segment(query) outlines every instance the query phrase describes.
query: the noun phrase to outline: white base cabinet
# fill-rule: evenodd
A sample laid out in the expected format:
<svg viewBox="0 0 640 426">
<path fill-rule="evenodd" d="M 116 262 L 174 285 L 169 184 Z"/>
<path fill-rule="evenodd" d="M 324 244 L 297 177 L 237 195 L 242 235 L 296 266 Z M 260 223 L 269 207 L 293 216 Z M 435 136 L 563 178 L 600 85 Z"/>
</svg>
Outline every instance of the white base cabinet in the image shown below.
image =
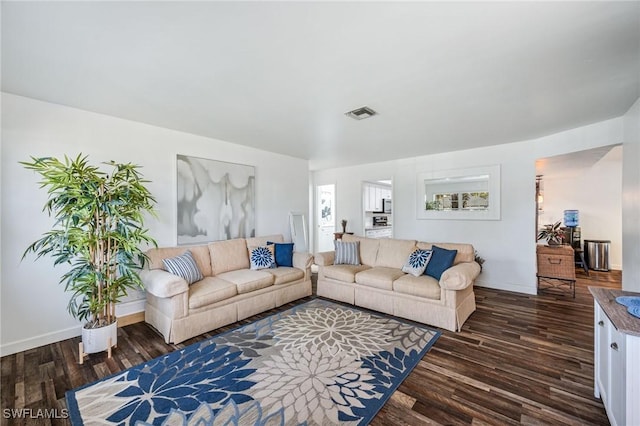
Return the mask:
<svg viewBox="0 0 640 426">
<path fill-rule="evenodd" d="M 640 425 L 640 337 L 620 332 L 611 321 L 596 299 L 594 305 L 594 315 L 595 319 L 594 332 L 594 364 L 595 396 L 601 398 L 605 407 L 610 422 L 612 426 Z"/>
<path fill-rule="evenodd" d="M 377 229 L 367 229 L 365 232 L 365 236 L 368 238 L 375 238 L 379 239 L 386 238 L 392 238 L 392 229 L 390 226 L 389 228 Z"/>
</svg>

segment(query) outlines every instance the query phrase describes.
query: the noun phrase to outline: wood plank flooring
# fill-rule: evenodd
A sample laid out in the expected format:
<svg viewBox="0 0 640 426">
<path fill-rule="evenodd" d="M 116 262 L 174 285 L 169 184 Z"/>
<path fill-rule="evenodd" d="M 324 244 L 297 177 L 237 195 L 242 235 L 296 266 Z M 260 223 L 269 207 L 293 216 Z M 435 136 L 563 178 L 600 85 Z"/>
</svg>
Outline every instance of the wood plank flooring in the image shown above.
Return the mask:
<svg viewBox="0 0 640 426">
<path fill-rule="evenodd" d="M 585 425 L 590 424 L 609 424 L 601 402 L 593 397 L 593 301 L 587 289 L 588 285 L 620 288 L 621 276 L 619 270 L 608 273 L 591 272 L 590 278 L 579 270 L 575 299 L 563 294 L 526 295 L 480 288 L 476 289 L 477 309 L 459 333 L 445 332 L 372 421 L 374 425 L 470 424 L 476 425 L 541 424 Z M 61 416 L 66 408 L 65 392 L 231 328 L 236 328 L 237 324 L 200 336 L 178 345 L 167 345 L 160 336 L 142 322 L 119 328 L 118 346 L 110 360 L 103 354 L 91 354 L 82 366 L 78 364 L 78 337 L 1 358 L 1 425 L 68 425 L 68 420 L 59 418 L 30 418 L 45 413 Z M 9 409 L 31 408 L 28 418 L 9 419 Z M 292 306 L 292 304 L 240 322 L 246 323 Z"/>
</svg>

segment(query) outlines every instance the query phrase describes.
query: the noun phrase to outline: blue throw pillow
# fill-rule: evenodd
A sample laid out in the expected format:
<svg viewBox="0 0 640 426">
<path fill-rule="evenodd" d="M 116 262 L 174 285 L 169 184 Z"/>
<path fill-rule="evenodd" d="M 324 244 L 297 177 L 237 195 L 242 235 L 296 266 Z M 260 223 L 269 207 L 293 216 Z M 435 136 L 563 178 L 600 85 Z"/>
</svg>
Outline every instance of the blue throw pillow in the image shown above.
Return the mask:
<svg viewBox="0 0 640 426">
<path fill-rule="evenodd" d="M 432 248 L 432 255 L 426 267 L 425 274 L 430 276 L 440 281 L 441 276 L 444 271 L 452 266 L 457 254 L 457 250 L 449 250 L 433 245 Z"/>
<path fill-rule="evenodd" d="M 277 266 L 293 267 L 293 253 L 294 243 L 274 243 L 270 241 L 267 241 L 267 245 L 275 245 L 275 261 Z"/>
</svg>

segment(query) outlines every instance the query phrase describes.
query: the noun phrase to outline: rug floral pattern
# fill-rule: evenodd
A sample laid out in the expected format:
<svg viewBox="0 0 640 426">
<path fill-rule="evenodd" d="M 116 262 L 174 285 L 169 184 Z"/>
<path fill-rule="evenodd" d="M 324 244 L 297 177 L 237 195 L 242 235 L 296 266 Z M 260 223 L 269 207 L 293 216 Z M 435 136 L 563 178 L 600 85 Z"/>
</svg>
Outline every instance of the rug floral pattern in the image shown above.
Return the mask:
<svg viewBox="0 0 640 426">
<path fill-rule="evenodd" d="M 67 393 L 67 399 L 73 424 L 201 425 L 228 425 L 367 424 L 441 334 L 427 327 L 318 299 L 291 309 L 155 359 L 93 384 Z"/>
</svg>

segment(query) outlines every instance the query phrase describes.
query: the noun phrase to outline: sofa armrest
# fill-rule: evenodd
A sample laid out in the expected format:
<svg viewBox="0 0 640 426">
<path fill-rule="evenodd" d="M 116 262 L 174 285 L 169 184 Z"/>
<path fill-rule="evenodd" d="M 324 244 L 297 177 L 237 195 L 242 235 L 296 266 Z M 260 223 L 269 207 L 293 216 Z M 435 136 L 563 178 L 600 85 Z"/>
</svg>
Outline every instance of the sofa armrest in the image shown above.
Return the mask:
<svg viewBox="0 0 640 426">
<path fill-rule="evenodd" d="M 160 269 L 151 269 L 153 270 L 143 269 L 139 275 L 147 291 L 156 296 L 162 298 L 168 298 L 188 291 L 189 287 L 188 283 L 182 278 Z"/>
<path fill-rule="evenodd" d="M 335 258 L 335 251 L 330 251 L 328 252 L 324 252 L 316 253 L 314 257 L 314 261 L 316 265 L 322 266 L 326 266 L 333 265 Z"/>
<path fill-rule="evenodd" d="M 473 284 L 480 272 L 480 265 L 476 262 L 462 262 L 444 271 L 439 282 L 441 288 L 448 290 L 462 290 Z"/>
<path fill-rule="evenodd" d="M 294 267 L 305 271 L 310 268 L 313 261 L 313 257 L 310 253 L 304 252 L 293 252 L 293 258 L 292 263 Z"/>
</svg>

